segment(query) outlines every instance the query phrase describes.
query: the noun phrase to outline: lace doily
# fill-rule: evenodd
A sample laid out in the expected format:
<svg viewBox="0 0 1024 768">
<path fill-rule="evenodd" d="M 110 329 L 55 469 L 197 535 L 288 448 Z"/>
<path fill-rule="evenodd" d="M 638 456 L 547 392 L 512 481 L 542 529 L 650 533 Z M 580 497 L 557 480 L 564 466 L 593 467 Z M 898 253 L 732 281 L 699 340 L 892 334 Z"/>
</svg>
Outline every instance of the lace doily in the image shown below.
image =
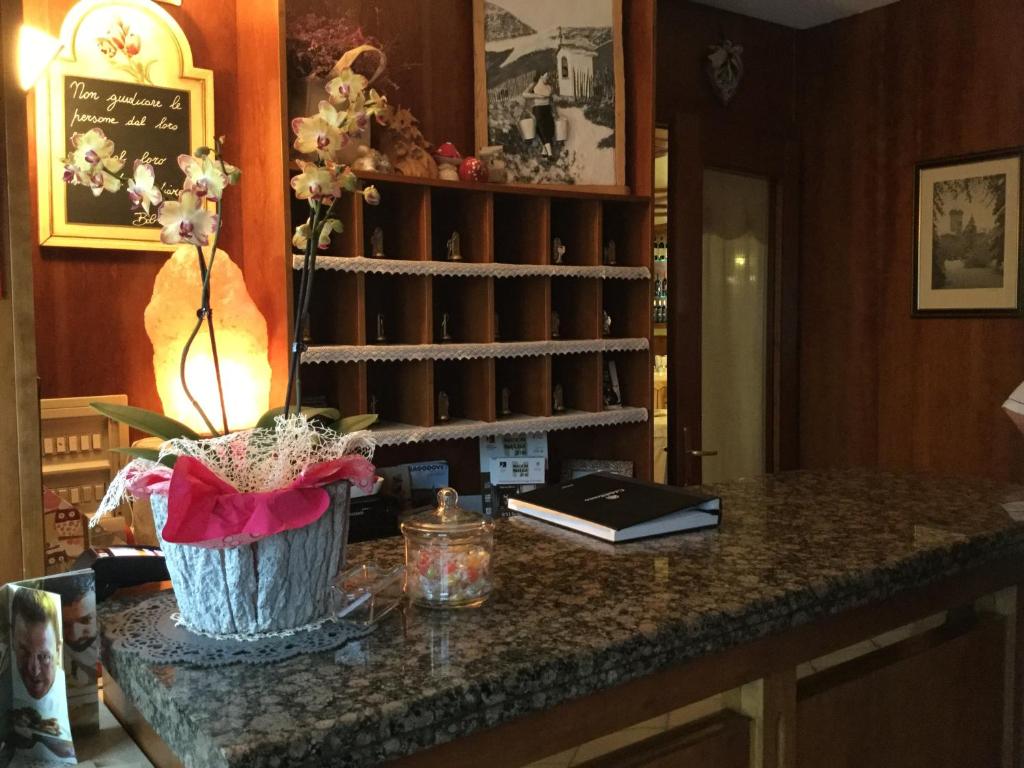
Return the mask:
<svg viewBox="0 0 1024 768">
<path fill-rule="evenodd" d="M 503 278 L 538 276 L 559 277 L 578 277 L 598 279 L 648 280 L 651 276 L 648 267 L 595 265 L 591 266 L 572 265 L 457 262 L 367 258 L 363 256 L 348 257 L 328 256 L 317 256 L 316 269 L 360 273 L 395 275 L 427 275 L 469 277 L 477 276 Z M 293 269 L 302 269 L 303 257 L 296 254 L 293 258 Z"/>
<path fill-rule="evenodd" d="M 512 358 L 533 356 L 574 354 L 596 352 L 640 351 L 650 348 L 647 338 L 610 338 L 604 339 L 564 340 L 488 343 L 365 345 L 334 345 L 312 346 L 303 353 L 302 362 L 309 364 L 372 361 L 461 360 L 485 358 Z"/>
<path fill-rule="evenodd" d="M 422 442 L 484 437 L 501 435 L 542 433 L 589 427 L 608 426 L 648 421 L 648 410 L 641 407 L 625 407 L 623 408 L 598 412 L 568 411 L 557 416 L 539 417 L 514 415 L 492 423 L 469 420 L 455 420 L 442 426 L 419 427 L 402 424 L 384 424 L 374 428 L 373 432 L 379 446 L 391 446 Z"/>
<path fill-rule="evenodd" d="M 238 663 L 265 664 L 281 661 L 298 655 L 333 650 L 352 640 L 368 635 L 377 626 L 347 622 L 343 620 L 325 622 L 318 626 L 253 639 L 215 638 L 191 632 L 178 623 L 178 607 L 173 592 L 167 591 L 121 611 L 103 617 L 103 632 L 116 650 L 134 655 L 151 664 L 188 664 L 201 667 L 215 667 Z"/>
</svg>

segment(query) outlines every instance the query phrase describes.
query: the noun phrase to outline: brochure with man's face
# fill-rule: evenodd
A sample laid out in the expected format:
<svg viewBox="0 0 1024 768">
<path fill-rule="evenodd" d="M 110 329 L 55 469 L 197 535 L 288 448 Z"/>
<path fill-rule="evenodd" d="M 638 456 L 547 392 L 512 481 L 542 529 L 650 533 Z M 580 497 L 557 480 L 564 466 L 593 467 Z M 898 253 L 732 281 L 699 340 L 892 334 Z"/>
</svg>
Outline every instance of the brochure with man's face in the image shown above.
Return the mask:
<svg viewBox="0 0 1024 768">
<path fill-rule="evenodd" d="M 0 768 L 47 764 L 76 764 L 69 714 L 69 687 L 80 695 L 84 689 L 90 691 L 92 708 L 96 708 L 96 636 L 94 583 L 90 570 L 0 587 Z"/>
</svg>

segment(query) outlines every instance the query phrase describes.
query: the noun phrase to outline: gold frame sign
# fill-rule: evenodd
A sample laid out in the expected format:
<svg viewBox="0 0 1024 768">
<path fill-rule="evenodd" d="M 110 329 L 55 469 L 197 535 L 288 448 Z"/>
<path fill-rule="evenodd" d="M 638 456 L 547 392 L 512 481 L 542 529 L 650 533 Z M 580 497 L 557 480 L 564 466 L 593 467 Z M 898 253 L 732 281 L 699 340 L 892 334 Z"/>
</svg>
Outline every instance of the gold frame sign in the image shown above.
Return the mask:
<svg viewBox="0 0 1024 768">
<path fill-rule="evenodd" d="M 164 199 L 174 199 L 179 192 L 181 175 L 176 157 L 213 144 L 213 72 L 194 66 L 190 46 L 180 26 L 164 9 L 146 0 L 82 0 L 70 10 L 61 28 L 62 51 L 36 89 L 36 108 L 40 244 L 54 246 L 143 250 L 173 249 L 160 243 L 156 211 L 132 211 L 125 191 L 96 195 L 86 186 L 65 184 L 63 159 L 70 153 L 72 135 L 98 128 L 112 140 L 124 164 L 123 174 L 130 179 L 135 161 L 152 164 Z"/>
</svg>

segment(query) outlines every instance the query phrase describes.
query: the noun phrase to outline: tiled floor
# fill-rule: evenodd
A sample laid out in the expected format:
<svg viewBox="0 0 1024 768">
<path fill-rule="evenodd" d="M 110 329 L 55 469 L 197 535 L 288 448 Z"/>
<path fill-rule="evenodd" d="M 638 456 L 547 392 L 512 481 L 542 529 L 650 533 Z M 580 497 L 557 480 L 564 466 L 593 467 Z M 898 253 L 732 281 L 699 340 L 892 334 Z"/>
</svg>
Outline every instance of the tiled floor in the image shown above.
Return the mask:
<svg viewBox="0 0 1024 768">
<path fill-rule="evenodd" d="M 715 713 L 723 708 L 722 696 L 716 696 L 629 727 L 533 763 L 525 768 L 569 768 L 665 731 Z M 854 645 L 839 650 L 800 665 L 797 670 L 798 679 L 822 671 L 876 650 L 903 640 L 912 635 L 926 631 L 942 624 L 946 614 L 937 614 L 923 620 L 907 625 Z"/>
</svg>

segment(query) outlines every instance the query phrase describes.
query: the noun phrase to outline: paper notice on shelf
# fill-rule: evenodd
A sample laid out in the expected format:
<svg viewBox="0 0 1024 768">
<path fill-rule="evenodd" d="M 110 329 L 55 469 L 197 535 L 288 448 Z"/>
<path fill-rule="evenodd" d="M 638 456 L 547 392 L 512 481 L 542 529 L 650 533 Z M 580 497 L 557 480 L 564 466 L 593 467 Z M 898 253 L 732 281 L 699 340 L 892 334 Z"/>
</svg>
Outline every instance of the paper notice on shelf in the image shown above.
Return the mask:
<svg viewBox="0 0 1024 768">
<path fill-rule="evenodd" d="M 490 460 L 489 471 L 491 484 L 500 485 L 544 484 L 545 479 L 545 458 L 496 458 Z"/>
<path fill-rule="evenodd" d="M 524 458 L 531 457 L 547 459 L 548 455 L 548 443 L 546 434 L 523 434 L 485 437 L 479 439 L 480 465 L 480 472 L 485 473 L 490 472 L 490 463 L 492 459 L 501 458 Z"/>
</svg>

